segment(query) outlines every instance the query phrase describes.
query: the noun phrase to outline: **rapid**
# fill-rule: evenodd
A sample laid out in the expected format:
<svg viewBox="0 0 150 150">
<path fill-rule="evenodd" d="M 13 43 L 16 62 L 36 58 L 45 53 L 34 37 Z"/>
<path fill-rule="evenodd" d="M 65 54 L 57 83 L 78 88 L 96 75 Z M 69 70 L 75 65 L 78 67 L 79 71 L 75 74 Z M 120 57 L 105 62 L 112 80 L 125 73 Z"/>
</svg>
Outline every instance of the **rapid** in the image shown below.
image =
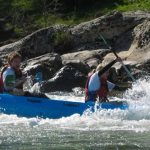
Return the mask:
<svg viewBox="0 0 150 150">
<path fill-rule="evenodd" d="M 71 149 L 75 150 L 80 149 L 102 149 L 108 150 L 112 149 L 117 150 L 124 149 L 135 150 L 139 149 L 148 150 L 150 149 L 150 94 L 150 77 L 145 77 L 147 78 L 137 80 L 137 82 L 133 84 L 131 88 L 124 92 L 121 96 L 117 97 L 110 97 L 110 100 L 126 100 L 129 104 L 129 110 L 121 110 L 117 109 L 113 110 L 97 110 L 94 114 L 87 110 L 82 116 L 75 114 L 69 117 L 57 119 L 28 118 L 22 117 L 17 117 L 16 115 L 12 115 L 0 114 L 0 149 L 31 149 Z M 66 93 L 58 92 L 56 93 L 48 93 L 49 97 L 58 99 L 73 100 L 84 100 L 83 95 L 79 95 L 77 96 L 72 93 Z"/>
</svg>

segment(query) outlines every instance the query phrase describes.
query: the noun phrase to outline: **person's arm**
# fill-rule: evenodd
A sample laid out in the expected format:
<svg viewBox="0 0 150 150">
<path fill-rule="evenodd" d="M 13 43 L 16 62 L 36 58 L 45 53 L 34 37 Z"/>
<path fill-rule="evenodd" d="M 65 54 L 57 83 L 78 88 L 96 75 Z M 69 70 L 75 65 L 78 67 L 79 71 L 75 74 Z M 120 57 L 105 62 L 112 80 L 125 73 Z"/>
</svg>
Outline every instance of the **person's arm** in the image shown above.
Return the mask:
<svg viewBox="0 0 150 150">
<path fill-rule="evenodd" d="M 111 68 L 117 61 L 117 59 L 114 60 L 108 64 L 98 72 L 98 75 L 99 77 Z"/>
</svg>

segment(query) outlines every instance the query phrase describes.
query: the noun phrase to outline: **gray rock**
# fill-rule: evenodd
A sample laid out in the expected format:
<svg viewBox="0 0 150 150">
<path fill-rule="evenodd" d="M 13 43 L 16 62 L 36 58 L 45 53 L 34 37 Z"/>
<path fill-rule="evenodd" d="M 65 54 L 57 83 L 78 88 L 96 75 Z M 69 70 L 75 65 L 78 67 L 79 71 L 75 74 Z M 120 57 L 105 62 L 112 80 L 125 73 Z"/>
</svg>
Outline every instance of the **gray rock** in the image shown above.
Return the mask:
<svg viewBox="0 0 150 150">
<path fill-rule="evenodd" d="M 107 39 L 111 40 L 120 35 L 123 34 L 133 28 L 137 25 L 143 21 L 144 17 L 138 16 L 140 14 L 136 13 L 134 15 L 124 14 L 123 14 L 119 12 L 113 12 L 88 22 L 85 22 L 73 27 L 68 27 L 63 25 L 59 25 L 42 29 L 39 30 L 14 43 L 10 44 L 0 47 L 0 50 L 1 54 L 0 58 L 6 57 L 6 55 L 10 52 L 15 51 L 19 51 L 22 55 L 24 59 L 27 58 L 32 58 L 48 53 L 52 52 L 56 52 L 62 54 L 68 52 L 66 51 L 71 52 L 76 50 L 76 49 L 80 50 L 84 50 L 85 48 L 89 49 L 102 48 L 104 47 L 104 44 L 100 38 L 99 34 L 101 34 Z"/>
<path fill-rule="evenodd" d="M 62 63 L 61 58 L 58 54 L 54 53 L 49 53 L 32 59 L 26 60 L 28 61 L 23 62 L 23 65 L 21 66 L 25 67 L 24 70 L 24 72 L 28 72 L 28 74 L 30 74 L 34 75 L 39 71 L 41 71 L 43 74 L 43 79 L 46 80 L 50 79 L 62 66 Z"/>
<path fill-rule="evenodd" d="M 96 50 L 92 50 L 90 51 L 88 50 L 77 52 L 65 54 L 61 56 L 62 60 L 62 62 L 72 63 L 74 61 L 78 62 L 77 61 L 84 63 L 82 64 L 86 64 L 91 68 L 95 68 L 102 60 L 104 55 L 105 56 L 108 52 L 109 54 L 109 50 L 105 49 L 100 49 Z"/>
<path fill-rule="evenodd" d="M 75 68 L 83 73 L 87 74 L 90 70 L 90 69 L 89 65 L 79 60 L 63 60 L 62 64 L 65 66 L 67 65 L 71 66 Z"/>
<path fill-rule="evenodd" d="M 53 38 L 54 34 L 60 31 L 65 30 L 66 27 L 62 25 L 57 25 L 57 26 L 45 28 L 46 29 L 41 29 L 33 33 L 18 41 L 14 43 L 10 44 L 0 47 L 1 56 L 0 57 L 6 57 L 7 54 L 13 51 L 19 51 L 23 57 L 24 59 L 29 58 L 33 58 L 47 53 L 54 52 Z"/>
<path fill-rule="evenodd" d="M 150 14 L 146 12 L 136 11 L 138 12 L 130 12 L 126 13 L 114 12 L 98 18 L 91 21 L 85 22 L 73 27 L 69 27 L 61 25 L 47 28 L 39 30 L 14 43 L 0 47 L 1 57 L 0 55 L 0 60 L 3 60 L 10 52 L 15 51 L 19 51 L 22 55 L 24 60 L 28 60 L 23 63 L 24 70 L 29 71 L 34 73 L 38 70 L 42 70 L 44 76 L 44 80 L 49 80 L 42 83 L 41 90 L 48 92 L 58 90 L 71 90 L 72 88 L 81 86 L 82 88 L 85 84 L 86 76 L 90 69 L 95 68 L 99 63 L 106 64 L 111 61 L 115 57 L 107 57 L 110 50 L 106 49 L 106 46 L 100 37 L 101 33 L 108 43 L 120 52 L 120 51 L 125 53 L 119 53 L 119 56 L 127 57 L 130 62 L 128 65 L 132 68 L 145 67 L 149 72 L 150 48 L 150 40 L 149 36 L 150 30 Z M 115 71 L 112 71 L 112 80 L 115 80 Z M 57 54 L 53 52 L 60 53 L 61 57 Z M 131 70 L 134 75 L 134 71 Z M 125 72 L 123 71 L 125 77 Z"/>
<path fill-rule="evenodd" d="M 86 78 L 85 74 L 82 73 L 74 68 L 70 66 L 65 66 L 59 70 L 54 76 L 54 77 L 47 81 L 48 82 L 43 82 L 41 86 L 41 89 L 39 89 L 43 92 L 47 92 L 60 91 L 72 91 L 72 88 L 77 87 L 83 87 L 85 86 Z"/>
<path fill-rule="evenodd" d="M 134 28 L 134 30 L 133 35 L 134 33 L 133 38 L 134 36 L 133 44 L 136 44 L 136 48 L 143 48 L 143 47 L 148 45 L 150 41 L 150 22 L 149 20 L 145 20 L 143 23 Z"/>
<path fill-rule="evenodd" d="M 134 14 L 134 16 L 127 15 L 127 14 L 125 15 L 119 12 L 113 12 L 98 18 L 91 21 L 82 23 L 70 29 L 71 32 L 74 36 L 74 40 L 77 47 L 79 47 L 79 45 L 90 43 L 94 43 L 98 42 L 104 45 L 102 41 L 101 40 L 99 42 L 99 39 L 101 33 L 105 38 L 110 40 L 128 31 L 128 30 L 133 28 L 137 25 L 142 22 L 144 18 L 140 17 L 139 19 L 138 14 Z"/>
</svg>

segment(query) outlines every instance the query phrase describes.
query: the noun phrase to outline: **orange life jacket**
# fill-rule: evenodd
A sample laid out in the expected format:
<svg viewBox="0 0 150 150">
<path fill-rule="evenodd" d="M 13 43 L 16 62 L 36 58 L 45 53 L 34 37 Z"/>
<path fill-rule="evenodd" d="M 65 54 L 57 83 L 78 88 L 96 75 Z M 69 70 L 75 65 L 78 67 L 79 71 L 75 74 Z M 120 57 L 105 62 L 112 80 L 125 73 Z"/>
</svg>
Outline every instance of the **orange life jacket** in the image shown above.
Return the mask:
<svg viewBox="0 0 150 150">
<path fill-rule="evenodd" d="M 101 87 L 100 88 L 98 91 L 95 91 L 95 94 L 98 95 L 100 99 L 104 99 L 107 98 L 108 89 L 107 80 L 106 78 L 100 78 Z M 88 86 L 90 79 L 93 74 L 89 76 L 86 82 L 85 89 L 85 101 L 88 101 L 89 99 L 89 95 L 88 97 L 89 93 Z"/>
<path fill-rule="evenodd" d="M 4 89 L 3 76 L 4 70 L 5 72 L 8 67 L 8 65 L 5 65 L 2 69 L 1 73 L 0 74 L 0 93 L 3 93 Z M 22 72 L 19 68 L 19 70 L 14 70 L 15 72 L 16 79 L 23 77 L 22 76 Z M 21 86 L 20 88 L 22 88 Z"/>
</svg>

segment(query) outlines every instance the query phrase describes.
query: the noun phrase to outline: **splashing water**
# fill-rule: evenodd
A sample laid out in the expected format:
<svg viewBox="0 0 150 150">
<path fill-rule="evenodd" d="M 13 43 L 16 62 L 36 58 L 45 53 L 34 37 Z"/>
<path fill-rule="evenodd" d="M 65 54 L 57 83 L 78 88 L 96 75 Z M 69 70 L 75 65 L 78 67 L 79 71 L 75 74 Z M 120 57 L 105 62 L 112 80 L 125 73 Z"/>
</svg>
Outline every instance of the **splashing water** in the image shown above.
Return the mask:
<svg viewBox="0 0 150 150">
<path fill-rule="evenodd" d="M 107 110 L 101 109 L 103 110 L 97 110 L 94 114 L 87 110 L 82 116 L 75 114 L 72 116 L 55 120 L 52 119 L 53 120 L 51 123 L 51 119 L 50 119 L 44 120 L 41 119 L 42 122 L 46 121 L 47 122 L 48 120 L 51 125 L 56 123 L 57 125 L 61 124 L 60 127 L 71 128 L 76 129 L 81 129 L 82 131 L 82 124 L 84 124 L 83 129 L 84 131 L 85 129 L 85 125 L 87 130 L 89 128 L 94 130 L 96 125 L 99 126 L 99 130 L 102 127 L 98 125 L 101 124 L 102 126 L 103 122 L 106 126 L 110 123 L 115 125 L 115 123 L 125 121 L 130 121 L 134 120 L 135 121 L 139 121 L 145 119 L 149 121 L 150 117 L 150 110 L 149 112 L 150 107 L 150 103 L 149 98 L 150 100 L 150 94 L 149 92 L 150 88 L 149 83 L 150 85 L 150 79 L 148 78 L 144 78 L 146 79 L 141 79 L 132 85 L 132 88 L 127 90 L 123 95 L 123 98 L 111 97 L 110 96 L 110 100 L 124 100 L 128 102 L 129 104 L 129 109 L 127 110 L 122 110 L 118 109 L 112 110 Z M 79 101 L 84 101 L 84 99 L 83 95 L 77 96 L 73 95 L 73 93 L 57 92 L 53 92 L 55 93 L 48 93 L 46 94 L 49 98 L 54 99 L 64 100 Z M 119 123 L 119 127 L 117 125 L 116 127 L 117 131 L 119 128 L 122 130 Z M 115 129 L 114 125 L 112 129 Z"/>
<path fill-rule="evenodd" d="M 150 92 L 150 81 L 149 77 L 144 79 L 141 79 L 132 85 L 132 88 L 128 90 L 123 94 L 123 98 L 110 97 L 111 100 L 126 100 L 129 104 L 129 110 L 122 110 L 118 109 L 112 110 L 98 110 L 94 113 L 91 113 L 88 109 L 81 117 L 79 114 L 75 114 L 69 117 L 57 119 L 25 118 L 23 117 L 20 118 L 14 115 L 10 115 L 0 114 L 0 148 L 6 148 L 10 147 L 15 149 L 19 149 L 18 142 L 23 148 L 38 149 L 55 148 L 57 149 L 61 148 L 76 149 L 90 149 L 91 147 L 94 149 L 134 149 L 149 149 L 150 121 Z M 83 95 L 78 97 L 73 95 L 73 93 L 67 93 L 57 92 L 52 95 L 48 94 L 50 98 L 61 99 L 67 99 L 76 101 L 79 100 L 84 100 Z"/>
</svg>

